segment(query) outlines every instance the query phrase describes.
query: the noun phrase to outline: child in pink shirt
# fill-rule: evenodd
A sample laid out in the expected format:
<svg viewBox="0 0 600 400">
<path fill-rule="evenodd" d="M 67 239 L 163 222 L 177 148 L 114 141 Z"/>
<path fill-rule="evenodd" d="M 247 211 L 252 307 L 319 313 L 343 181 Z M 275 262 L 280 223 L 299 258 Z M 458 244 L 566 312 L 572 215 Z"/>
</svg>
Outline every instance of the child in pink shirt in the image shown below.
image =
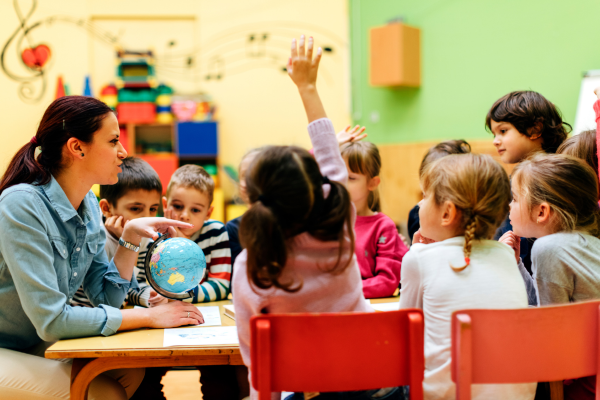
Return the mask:
<svg viewBox="0 0 600 400">
<path fill-rule="evenodd" d="M 288 64 L 288 73 L 298 88 L 310 123 L 308 129 L 314 149 L 314 158 L 304 149 L 293 146 L 269 146 L 256 155 L 245 176 L 245 188 L 250 207 L 242 218 L 239 234 L 243 249 L 235 261 L 233 280 L 234 305 L 241 353 L 245 364 L 251 369 L 250 350 L 250 317 L 265 313 L 338 312 L 367 312 L 373 310 L 365 301 L 362 290 L 360 271 L 354 255 L 354 235 L 353 230 L 356 213 L 345 186 L 348 177 L 331 121 L 327 118 L 316 89 L 317 69 L 322 52 L 320 48 L 313 61 L 313 40 L 309 38 L 307 50 L 302 36 L 297 51 L 295 39 L 292 44 L 292 55 Z M 398 398 L 399 388 L 364 391 L 365 396 L 377 395 L 383 399 Z M 251 399 L 257 399 L 257 391 L 251 386 Z M 272 393 L 272 399 L 280 399 L 280 393 Z M 353 393 L 359 397 L 364 393 Z"/>
<path fill-rule="evenodd" d="M 361 273 L 364 294 L 366 298 L 391 297 L 399 286 L 400 278 L 401 262 L 404 255 L 408 250 L 398 234 L 395 224 L 390 218 L 381 212 L 379 201 L 378 187 L 380 183 L 381 158 L 377 147 L 370 142 L 352 141 L 341 146 L 341 153 L 347 167 L 349 178 L 347 188 L 353 203 L 357 211 L 357 218 L 355 226 L 356 238 L 356 247 L 355 252 Z"/>
</svg>

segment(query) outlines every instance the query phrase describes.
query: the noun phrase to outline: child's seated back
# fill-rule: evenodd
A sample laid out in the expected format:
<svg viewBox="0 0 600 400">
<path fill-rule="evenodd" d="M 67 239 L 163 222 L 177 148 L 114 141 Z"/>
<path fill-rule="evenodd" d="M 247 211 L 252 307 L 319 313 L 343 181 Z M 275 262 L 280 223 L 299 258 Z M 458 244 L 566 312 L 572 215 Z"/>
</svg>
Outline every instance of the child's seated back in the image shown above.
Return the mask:
<svg viewBox="0 0 600 400">
<path fill-rule="evenodd" d="M 527 307 L 527 297 L 524 284 L 511 249 L 503 243 L 490 240 L 507 213 L 511 196 L 508 176 L 501 166 L 489 156 L 472 154 L 445 156 L 426 167 L 420 180 L 424 196 L 420 204 L 420 218 L 422 235 L 436 242 L 429 244 L 415 243 L 404 257 L 402 270 L 400 308 L 422 308 L 425 316 L 425 352 L 426 366 L 424 386 L 424 399 L 454 399 L 456 388 L 451 379 L 451 316 L 454 311 L 472 308 L 498 308 L 509 309 Z M 471 398 L 480 400 L 501 399 L 534 399 L 536 383 L 528 384 L 486 385 L 473 385 Z"/>
<path fill-rule="evenodd" d="M 198 287 L 194 288 L 194 297 L 188 300 L 195 303 L 222 300 L 226 299 L 230 291 L 231 271 L 231 253 L 228 236 L 225 226 L 222 222 L 210 219 L 213 209 L 212 205 L 214 190 L 214 181 L 206 171 L 201 166 L 189 164 L 178 168 L 172 176 L 167 189 L 166 197 L 163 197 L 163 205 L 166 217 L 193 224 L 194 228 L 178 230 L 179 236 L 187 238 L 198 244 L 205 254 L 207 266 L 207 273 Z"/>
<path fill-rule="evenodd" d="M 347 188 L 357 212 L 357 217 L 355 225 L 356 239 L 356 247 L 355 252 L 361 272 L 364 294 L 366 298 L 391 297 L 399 286 L 402 257 L 408 250 L 401 239 L 394 223 L 389 217 L 381 212 L 378 188 L 380 181 L 381 159 L 378 149 L 373 143 L 361 141 L 355 141 L 341 145 L 341 153 L 348 170 L 348 181 Z"/>
<path fill-rule="evenodd" d="M 144 160 L 132 157 L 125 158 L 121 166 L 122 172 L 118 174 L 119 181 L 113 185 L 100 185 L 100 200 L 99 205 L 104 217 L 106 238 L 105 250 L 110 261 L 113 257 L 118 247 L 118 241 L 122 234 L 124 225 L 130 220 L 145 217 L 155 217 L 159 209 L 162 192 L 162 186 L 158 175 L 152 167 Z M 150 294 L 150 288 L 147 284 L 144 265 L 149 239 L 143 238 L 140 247 L 140 252 L 135 270 L 137 283 L 139 287 L 130 289 L 126 300 L 132 304 L 148 306 L 147 300 Z M 85 281 L 75 294 L 71 303 L 72 305 L 93 307 L 84 291 Z"/>
</svg>

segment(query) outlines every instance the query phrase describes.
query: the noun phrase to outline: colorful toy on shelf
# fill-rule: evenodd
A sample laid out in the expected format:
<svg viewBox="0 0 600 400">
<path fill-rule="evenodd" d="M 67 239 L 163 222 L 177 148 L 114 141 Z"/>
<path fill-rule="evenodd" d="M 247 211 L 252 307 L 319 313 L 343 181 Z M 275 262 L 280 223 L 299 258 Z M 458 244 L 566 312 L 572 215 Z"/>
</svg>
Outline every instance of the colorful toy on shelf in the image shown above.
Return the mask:
<svg viewBox="0 0 600 400">
<path fill-rule="evenodd" d="M 143 51 L 143 52 L 123 50 L 117 50 L 117 78 L 116 83 L 119 88 L 125 87 L 130 88 L 134 87 L 151 88 L 155 88 L 157 84 L 154 67 L 154 59 L 152 51 Z"/>
<path fill-rule="evenodd" d="M 214 121 L 214 115 L 216 108 L 210 98 L 210 97 L 204 94 L 200 94 L 196 95 L 181 95 L 173 96 L 172 103 L 172 110 L 178 120 L 182 122 L 191 121 Z"/>
<path fill-rule="evenodd" d="M 157 89 L 157 95 L 156 99 L 157 109 L 157 123 L 164 124 L 169 124 L 173 122 L 173 115 L 171 112 L 171 106 L 173 90 L 172 88 L 164 84 L 160 84 Z"/>
<path fill-rule="evenodd" d="M 90 77 L 88 74 L 85 78 L 83 96 L 93 97 L 91 85 Z"/>
<path fill-rule="evenodd" d="M 100 94 L 100 100 L 106 104 L 112 109 L 115 110 L 117 106 L 118 102 L 118 91 L 115 85 L 111 83 L 111 84 L 105 86 L 101 89 Z"/>
</svg>

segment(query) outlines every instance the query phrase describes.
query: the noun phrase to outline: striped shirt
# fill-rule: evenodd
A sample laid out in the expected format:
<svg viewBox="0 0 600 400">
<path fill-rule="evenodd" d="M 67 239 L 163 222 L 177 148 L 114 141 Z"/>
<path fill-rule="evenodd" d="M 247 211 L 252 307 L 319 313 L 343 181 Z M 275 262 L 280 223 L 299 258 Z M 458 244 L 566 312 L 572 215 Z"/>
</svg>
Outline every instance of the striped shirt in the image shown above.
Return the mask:
<svg viewBox="0 0 600 400">
<path fill-rule="evenodd" d="M 193 303 L 225 300 L 230 293 L 232 269 L 231 260 L 231 252 L 228 233 L 224 224 L 215 220 L 209 220 L 203 223 L 202 229 L 194 234 L 191 238 L 203 251 L 205 255 L 207 265 L 205 274 L 199 286 L 193 289 L 194 297 L 184 301 Z"/>
<path fill-rule="evenodd" d="M 147 282 L 144 266 L 145 259 L 148 249 L 153 242 L 147 238 L 143 238 L 140 247 L 140 252 L 137 259 L 137 263 L 134 272 L 139 288 L 130 288 L 125 301 L 131 304 L 148 307 L 149 291 L 150 287 Z M 94 306 L 90 301 L 85 293 L 82 285 L 75 293 L 71 302 L 71 306 L 77 306 L 94 308 Z M 104 227 L 106 235 L 106 241 L 105 250 L 109 260 L 113 259 L 118 247 L 118 240 L 109 232 Z"/>
</svg>

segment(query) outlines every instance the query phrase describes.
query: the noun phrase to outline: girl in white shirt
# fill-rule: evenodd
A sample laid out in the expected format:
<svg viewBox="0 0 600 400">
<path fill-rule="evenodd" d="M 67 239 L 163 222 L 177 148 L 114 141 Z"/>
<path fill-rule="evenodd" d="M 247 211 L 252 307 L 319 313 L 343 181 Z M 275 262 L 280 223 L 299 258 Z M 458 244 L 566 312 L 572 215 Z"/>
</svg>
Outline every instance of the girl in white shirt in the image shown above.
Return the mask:
<svg viewBox="0 0 600 400">
<path fill-rule="evenodd" d="M 421 243 L 414 244 L 405 256 L 401 273 L 401 287 L 400 308 L 423 308 L 425 319 L 425 377 L 423 386 L 425 399 L 455 399 L 456 388 L 451 379 L 451 316 L 454 311 L 475 308 L 504 309 L 527 307 L 528 303 L 524 282 L 519 272 L 513 252 L 508 245 L 490 240 L 508 213 L 511 196 L 509 179 L 502 167 L 489 156 L 473 154 L 448 155 L 428 165 L 421 177 L 421 184 L 424 195 L 419 212 L 421 226 L 418 237 L 422 237 Z M 526 400 L 535 398 L 536 383 L 525 384 L 483 385 L 472 385 L 472 398 L 480 400 L 507 399 Z"/>
</svg>

